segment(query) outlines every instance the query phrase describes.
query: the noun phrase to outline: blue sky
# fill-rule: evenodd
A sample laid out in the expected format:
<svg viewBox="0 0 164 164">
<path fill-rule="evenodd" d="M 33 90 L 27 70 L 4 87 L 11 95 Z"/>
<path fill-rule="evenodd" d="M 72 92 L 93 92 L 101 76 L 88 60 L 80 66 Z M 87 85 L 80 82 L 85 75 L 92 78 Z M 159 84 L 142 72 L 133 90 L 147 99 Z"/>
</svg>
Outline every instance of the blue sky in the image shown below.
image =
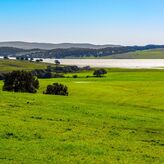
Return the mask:
<svg viewBox="0 0 164 164">
<path fill-rule="evenodd" d="M 16 41 L 45 42 L 59 43 L 64 42 L 70 42 L 102 44 L 142 45 L 155 43 L 156 44 L 164 44 L 164 0 L 0 0 L 0 41 Z"/>
</svg>

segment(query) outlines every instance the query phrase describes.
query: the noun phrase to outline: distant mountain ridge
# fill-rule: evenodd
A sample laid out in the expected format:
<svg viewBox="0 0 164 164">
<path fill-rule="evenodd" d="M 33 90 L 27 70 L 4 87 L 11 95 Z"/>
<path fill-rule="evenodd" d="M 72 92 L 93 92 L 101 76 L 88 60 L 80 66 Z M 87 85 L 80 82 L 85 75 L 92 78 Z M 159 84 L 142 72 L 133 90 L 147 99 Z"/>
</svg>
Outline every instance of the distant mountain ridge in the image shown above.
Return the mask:
<svg viewBox="0 0 164 164">
<path fill-rule="evenodd" d="M 49 50 L 45 49 L 40 49 L 36 48 L 32 49 L 23 49 L 12 47 L 0 47 L 0 56 L 10 56 L 14 57 L 21 56 L 27 58 L 25 57 L 36 58 L 73 58 L 107 58 L 105 57 L 117 58 L 121 59 L 122 58 L 137 58 L 138 56 L 137 54 L 127 55 L 127 53 L 129 53 L 139 51 L 149 50 L 162 49 L 160 50 L 164 49 L 164 45 L 148 45 L 146 46 L 127 46 L 111 47 L 95 49 L 87 48 L 58 48 Z M 155 52 L 153 56 L 153 54 L 151 54 L 151 58 L 158 58 Z M 162 51 L 160 54 L 161 59 L 162 58 L 164 58 L 164 54 Z M 144 58 L 146 58 L 146 56 L 150 56 L 149 53 L 148 55 L 144 55 Z M 142 58 L 142 55 L 139 56 Z M 147 57 L 148 59 L 150 58 L 148 57 Z"/>
<path fill-rule="evenodd" d="M 45 43 L 29 42 L 14 41 L 8 42 L 0 42 L 0 47 L 12 47 L 22 49 L 40 49 L 49 50 L 54 49 L 58 49 L 62 48 L 60 49 L 76 48 L 81 48 L 94 49 L 98 49 L 110 47 L 121 47 L 118 45 L 109 45 L 111 44 L 103 45 L 97 45 L 86 43 L 61 43 L 57 44 L 49 43 Z"/>
<path fill-rule="evenodd" d="M 37 58 L 100 58 L 109 56 L 112 58 L 124 58 L 128 57 L 133 58 L 134 55 L 128 56 L 130 55 L 124 55 L 124 54 L 137 51 L 147 50 L 160 48 L 164 48 L 164 45 L 152 45 L 154 44 L 143 46 L 129 46 L 109 45 L 100 45 L 76 43 L 63 43 L 59 44 L 45 43 L 32 43 L 28 42 L 12 41 L 10 42 L 0 42 L 0 56 L 12 56 L 16 57 L 19 56 Z"/>
</svg>

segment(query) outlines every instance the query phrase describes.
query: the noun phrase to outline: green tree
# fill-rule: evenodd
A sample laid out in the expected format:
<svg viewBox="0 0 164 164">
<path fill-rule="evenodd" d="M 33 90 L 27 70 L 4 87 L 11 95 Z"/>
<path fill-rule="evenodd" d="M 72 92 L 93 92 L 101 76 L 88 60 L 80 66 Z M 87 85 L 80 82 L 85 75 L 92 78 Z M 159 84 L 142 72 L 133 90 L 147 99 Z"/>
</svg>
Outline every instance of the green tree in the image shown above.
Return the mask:
<svg viewBox="0 0 164 164">
<path fill-rule="evenodd" d="M 34 76 L 33 76 L 31 72 L 23 71 L 13 71 L 13 72 L 5 74 L 4 77 L 4 83 L 3 90 L 6 91 L 23 92 L 36 93 L 38 88 L 39 88 L 39 83 L 38 79 Z"/>
<path fill-rule="evenodd" d="M 53 61 L 55 62 L 55 65 L 60 65 L 60 61 L 58 60 Z"/>
<path fill-rule="evenodd" d="M 45 90 L 44 94 L 59 95 L 68 96 L 68 90 L 67 86 L 63 85 L 64 84 L 55 83 L 52 85 L 48 85 L 46 91 Z"/>
<path fill-rule="evenodd" d="M 93 74 L 93 75 L 97 77 L 101 77 L 106 74 L 107 74 L 107 71 L 104 69 L 97 69 L 99 70 L 95 70 Z"/>
</svg>

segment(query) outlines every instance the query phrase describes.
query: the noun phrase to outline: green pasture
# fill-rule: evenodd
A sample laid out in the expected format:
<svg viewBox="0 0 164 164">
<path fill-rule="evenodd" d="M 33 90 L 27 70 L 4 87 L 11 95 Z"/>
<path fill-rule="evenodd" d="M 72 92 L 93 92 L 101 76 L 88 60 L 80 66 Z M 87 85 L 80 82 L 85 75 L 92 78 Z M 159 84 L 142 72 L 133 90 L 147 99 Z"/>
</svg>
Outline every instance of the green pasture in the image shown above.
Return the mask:
<svg viewBox="0 0 164 164">
<path fill-rule="evenodd" d="M 164 72 L 156 70 L 134 70 L 108 69 L 108 75 L 103 78 L 86 78 L 87 75 L 92 75 L 92 71 L 88 72 L 78 73 L 78 78 L 44 79 L 39 79 L 40 83 L 40 88 L 37 94 L 19 93 L 4 92 L 1 88 L 0 91 L 0 163 L 78 163 L 127 163 L 132 164 L 153 163 L 164 163 Z M 69 90 L 69 97 L 45 95 L 42 94 L 48 84 L 51 84 L 55 82 L 59 82 L 68 86 Z M 0 81 L 0 89 L 4 83 Z M 70 77 L 75 74 L 66 74 Z"/>
<path fill-rule="evenodd" d="M 0 73 L 5 72 L 7 72 L 15 70 L 27 70 L 42 69 L 46 69 L 48 65 L 52 65 L 50 64 L 48 64 L 40 62 L 41 63 L 27 61 L 13 60 L 4 59 L 0 59 Z"/>
<path fill-rule="evenodd" d="M 152 49 L 150 50 L 145 50 L 132 52 L 121 54 L 117 54 L 104 57 L 101 58 L 116 59 L 164 59 L 164 49 Z"/>
</svg>

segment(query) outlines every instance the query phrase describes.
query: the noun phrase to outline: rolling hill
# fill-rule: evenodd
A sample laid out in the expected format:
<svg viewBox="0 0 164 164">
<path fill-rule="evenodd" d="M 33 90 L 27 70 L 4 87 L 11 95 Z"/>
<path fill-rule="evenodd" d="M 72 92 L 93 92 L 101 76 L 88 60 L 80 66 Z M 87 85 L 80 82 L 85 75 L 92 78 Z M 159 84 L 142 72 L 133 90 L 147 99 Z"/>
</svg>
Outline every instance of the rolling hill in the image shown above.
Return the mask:
<svg viewBox="0 0 164 164">
<path fill-rule="evenodd" d="M 44 43 L 26 42 L 14 41 L 12 42 L 0 42 L 0 47 L 13 47 L 21 49 L 43 49 L 47 50 L 56 49 L 63 48 L 61 49 L 76 48 L 84 48 L 95 49 L 99 49 L 109 47 L 121 47 L 118 45 L 109 45 L 111 44 L 103 45 L 97 45 L 85 43 L 62 43 L 56 44 L 48 43 Z"/>
<path fill-rule="evenodd" d="M 72 43 L 64 44 L 56 44 L 36 43 L 32 43 L 14 42 L 1 42 L 0 45 L 0 56 L 10 56 L 15 57 L 19 56 L 37 58 L 59 58 L 57 59 L 64 58 L 102 58 L 123 59 L 159 59 L 164 58 L 164 45 L 156 45 L 136 46 L 120 46 L 104 45 L 104 48 L 103 46 L 99 45 L 85 44 L 70 44 Z M 52 49 L 48 49 L 48 46 L 52 48 L 53 46 L 57 46 L 56 47 Z M 61 46 L 66 48 L 57 48 Z M 33 49 L 27 49 L 31 47 Z"/>
<path fill-rule="evenodd" d="M 113 59 L 164 59 L 164 47 L 163 49 L 161 48 L 159 49 L 154 49 L 146 50 L 131 52 L 122 54 L 118 54 L 107 56 L 104 58 Z"/>
</svg>

